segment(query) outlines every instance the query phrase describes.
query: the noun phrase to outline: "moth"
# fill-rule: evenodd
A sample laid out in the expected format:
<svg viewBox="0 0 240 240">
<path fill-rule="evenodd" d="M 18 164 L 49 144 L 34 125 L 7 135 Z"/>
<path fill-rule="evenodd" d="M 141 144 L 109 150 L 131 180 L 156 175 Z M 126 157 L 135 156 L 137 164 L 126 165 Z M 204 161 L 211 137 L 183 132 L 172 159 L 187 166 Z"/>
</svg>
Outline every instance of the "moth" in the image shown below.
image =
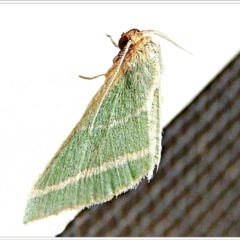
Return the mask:
<svg viewBox="0 0 240 240">
<path fill-rule="evenodd" d="M 90 102 L 81 119 L 61 146 L 34 185 L 28 198 L 24 218 L 24 223 L 54 215 L 66 210 L 76 209 L 81 210 L 90 206 L 108 201 L 120 194 L 136 187 L 143 178 L 151 179 L 155 168 L 157 170 L 160 162 L 161 142 L 161 102 L 160 83 L 162 68 L 161 51 L 159 45 L 152 36 L 157 35 L 170 41 L 181 48 L 178 44 L 160 32 L 152 30 L 140 31 L 136 29 L 132 29 L 122 34 L 118 44 L 120 51 L 113 61 L 113 65 L 105 75 L 105 82 Z"/>
</svg>

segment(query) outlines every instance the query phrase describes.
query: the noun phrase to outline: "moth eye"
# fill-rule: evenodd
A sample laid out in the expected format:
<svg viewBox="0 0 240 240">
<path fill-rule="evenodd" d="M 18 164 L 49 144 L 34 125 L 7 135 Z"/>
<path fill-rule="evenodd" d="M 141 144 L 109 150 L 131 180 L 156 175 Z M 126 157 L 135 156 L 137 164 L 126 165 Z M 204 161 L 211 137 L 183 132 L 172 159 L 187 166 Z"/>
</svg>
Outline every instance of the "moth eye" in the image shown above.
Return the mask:
<svg viewBox="0 0 240 240">
<path fill-rule="evenodd" d="M 119 41 L 118 44 L 119 47 L 122 51 L 123 49 L 129 40 L 128 36 L 126 34 L 122 34 L 122 36 Z"/>
</svg>

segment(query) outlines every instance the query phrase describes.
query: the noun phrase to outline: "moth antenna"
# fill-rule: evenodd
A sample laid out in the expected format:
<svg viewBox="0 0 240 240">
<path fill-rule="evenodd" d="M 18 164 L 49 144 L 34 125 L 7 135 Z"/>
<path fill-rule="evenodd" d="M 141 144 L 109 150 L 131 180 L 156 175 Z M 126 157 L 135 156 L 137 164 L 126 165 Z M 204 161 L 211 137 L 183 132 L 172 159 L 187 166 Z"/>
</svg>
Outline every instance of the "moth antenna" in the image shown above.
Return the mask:
<svg viewBox="0 0 240 240">
<path fill-rule="evenodd" d="M 179 48 L 192 55 L 193 55 L 193 54 L 181 46 L 169 37 L 166 35 L 158 31 L 154 30 L 144 30 L 141 32 L 145 33 L 149 33 L 154 34 L 163 38 L 177 46 Z"/>
<path fill-rule="evenodd" d="M 126 55 L 131 44 L 132 44 L 131 40 L 129 40 L 124 48 L 121 53 L 122 56 L 121 57 L 119 62 L 117 66 L 117 68 L 111 80 L 110 81 L 108 86 L 99 104 L 96 112 L 94 117 L 90 128 L 90 132 L 92 131 L 94 123 L 95 123 L 96 118 L 98 114 L 103 101 L 105 98 L 117 75 L 121 66 Z"/>
</svg>

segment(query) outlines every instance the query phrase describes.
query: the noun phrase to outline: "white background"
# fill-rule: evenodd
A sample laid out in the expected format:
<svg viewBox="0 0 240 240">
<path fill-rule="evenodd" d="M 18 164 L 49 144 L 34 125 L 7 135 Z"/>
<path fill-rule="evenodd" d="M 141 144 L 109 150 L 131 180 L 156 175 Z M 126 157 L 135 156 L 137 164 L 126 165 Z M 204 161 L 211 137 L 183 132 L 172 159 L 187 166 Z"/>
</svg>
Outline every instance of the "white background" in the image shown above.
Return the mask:
<svg viewBox="0 0 240 240">
<path fill-rule="evenodd" d="M 53 236 L 62 231 L 65 225 L 75 214 L 69 213 L 30 224 L 25 227 L 22 223 L 22 218 L 27 197 L 34 182 L 65 138 L 78 121 L 90 100 L 103 82 L 104 78 L 88 81 L 78 78 L 79 74 L 91 76 L 106 72 L 111 65 L 113 57 L 119 52 L 105 35 L 110 33 L 117 43 L 121 34 L 133 28 L 137 28 L 141 30 L 153 29 L 158 30 L 167 35 L 195 55 L 192 56 L 164 40 L 158 39 L 162 49 L 165 73 L 163 77 L 163 94 L 164 102 L 162 114 L 164 126 L 185 107 L 220 70 L 236 55 L 240 48 L 240 33 L 239 29 L 240 17 L 240 5 L 234 4 L 0 4 L 0 183 L 0 236 Z"/>
</svg>

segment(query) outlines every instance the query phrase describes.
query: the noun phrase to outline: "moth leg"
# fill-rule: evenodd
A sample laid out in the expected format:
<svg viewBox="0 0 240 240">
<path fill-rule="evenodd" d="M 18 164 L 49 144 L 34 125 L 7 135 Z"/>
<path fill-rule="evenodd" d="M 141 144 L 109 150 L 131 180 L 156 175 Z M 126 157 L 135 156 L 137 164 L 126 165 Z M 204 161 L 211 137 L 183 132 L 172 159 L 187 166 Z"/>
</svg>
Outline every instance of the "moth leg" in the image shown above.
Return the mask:
<svg viewBox="0 0 240 240">
<path fill-rule="evenodd" d="M 97 78 L 101 76 L 105 76 L 105 74 L 100 74 L 92 77 L 88 77 L 80 75 L 79 76 L 79 77 L 87 80 L 91 80 Z M 111 35 L 107 35 L 106 33 L 106 36 L 110 38 L 111 41 L 115 47 L 120 48 L 118 46 L 112 38 Z"/>
<path fill-rule="evenodd" d="M 101 76 L 105 76 L 105 74 L 100 74 L 92 77 L 88 77 L 80 75 L 79 76 L 79 77 L 87 80 L 91 80 L 97 78 Z"/>
<path fill-rule="evenodd" d="M 106 33 L 106 36 L 110 38 L 111 41 L 115 47 L 119 48 L 118 45 L 118 43 L 117 45 L 113 39 L 112 39 L 111 35 L 107 35 Z"/>
</svg>

